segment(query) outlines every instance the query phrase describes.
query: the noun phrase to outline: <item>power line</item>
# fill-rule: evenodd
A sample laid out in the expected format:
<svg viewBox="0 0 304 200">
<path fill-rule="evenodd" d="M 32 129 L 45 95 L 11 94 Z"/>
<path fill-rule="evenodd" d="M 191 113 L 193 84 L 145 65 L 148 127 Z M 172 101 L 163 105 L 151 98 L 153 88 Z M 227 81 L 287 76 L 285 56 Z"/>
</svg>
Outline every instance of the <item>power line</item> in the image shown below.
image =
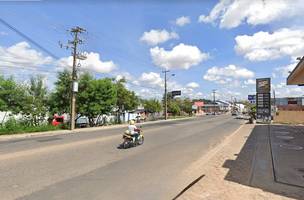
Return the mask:
<svg viewBox="0 0 304 200">
<path fill-rule="evenodd" d="M 58 59 L 60 58 L 45 48 L 37 42 L 32 39 L 28 36 L 23 33 L 13 26 L 1 18 L 0 17 L 0 22 L 6 26 L 10 29 L 17 33 L 19 35 L 24 38 L 28 41 L 33 44 L 41 50 L 43 51 L 52 57 L 56 59 Z"/>
</svg>

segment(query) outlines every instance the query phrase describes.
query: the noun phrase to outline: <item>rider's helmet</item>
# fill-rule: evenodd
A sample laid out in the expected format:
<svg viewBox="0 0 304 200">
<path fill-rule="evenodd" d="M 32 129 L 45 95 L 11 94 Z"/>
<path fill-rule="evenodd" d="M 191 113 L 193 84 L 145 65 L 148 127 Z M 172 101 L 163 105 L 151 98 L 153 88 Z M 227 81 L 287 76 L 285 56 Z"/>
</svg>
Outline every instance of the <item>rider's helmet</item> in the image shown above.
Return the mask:
<svg viewBox="0 0 304 200">
<path fill-rule="evenodd" d="M 132 125 L 134 125 L 135 124 L 134 120 L 130 120 L 129 124 Z"/>
</svg>

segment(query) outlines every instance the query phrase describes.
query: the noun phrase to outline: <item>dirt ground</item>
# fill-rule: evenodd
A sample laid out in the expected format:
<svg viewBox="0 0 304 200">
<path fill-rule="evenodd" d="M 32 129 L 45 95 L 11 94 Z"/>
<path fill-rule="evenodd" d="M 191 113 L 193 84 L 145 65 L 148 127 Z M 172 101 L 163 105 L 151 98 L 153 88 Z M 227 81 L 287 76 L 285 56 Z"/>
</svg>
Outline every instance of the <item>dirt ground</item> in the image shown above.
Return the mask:
<svg viewBox="0 0 304 200">
<path fill-rule="evenodd" d="M 288 194 L 288 190 L 280 192 L 267 192 L 270 191 L 266 189 L 264 190 L 250 185 L 252 177 L 252 170 L 251 166 L 253 154 L 254 144 L 251 144 L 249 136 L 255 125 L 245 124 L 242 128 L 225 140 L 221 146 L 213 151 L 208 157 L 204 157 L 195 163 L 194 164 L 200 172 L 200 173 L 205 175 L 200 181 L 195 184 L 178 198 L 180 200 L 274 200 L 297 199 L 304 199 L 304 196 L 301 197 Z M 243 146 L 245 145 L 247 150 L 245 152 Z M 238 158 L 237 164 L 233 163 Z M 242 157 L 237 155 L 242 154 Z M 232 165 L 234 169 L 231 169 Z M 232 170 L 235 173 L 231 173 Z M 185 173 L 191 173 L 190 171 Z"/>
</svg>

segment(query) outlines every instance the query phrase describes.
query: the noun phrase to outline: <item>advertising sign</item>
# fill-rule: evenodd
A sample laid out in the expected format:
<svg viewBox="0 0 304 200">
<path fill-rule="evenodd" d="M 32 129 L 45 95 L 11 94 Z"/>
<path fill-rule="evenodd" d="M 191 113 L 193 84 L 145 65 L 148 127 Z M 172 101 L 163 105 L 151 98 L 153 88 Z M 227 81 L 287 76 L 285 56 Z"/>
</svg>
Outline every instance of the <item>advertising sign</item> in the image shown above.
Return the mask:
<svg viewBox="0 0 304 200">
<path fill-rule="evenodd" d="M 270 93 L 271 86 L 270 82 L 270 78 L 259 78 L 261 79 L 256 79 L 256 92 L 259 93 Z"/>
</svg>

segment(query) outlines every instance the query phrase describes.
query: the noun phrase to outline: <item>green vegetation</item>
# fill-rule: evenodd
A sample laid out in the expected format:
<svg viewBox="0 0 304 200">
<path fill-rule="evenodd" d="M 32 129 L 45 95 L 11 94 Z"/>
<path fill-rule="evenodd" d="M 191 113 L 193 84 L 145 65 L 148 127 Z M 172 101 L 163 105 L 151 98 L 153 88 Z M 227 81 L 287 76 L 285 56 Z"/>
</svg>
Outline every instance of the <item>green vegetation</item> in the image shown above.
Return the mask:
<svg viewBox="0 0 304 200">
<path fill-rule="evenodd" d="M 5 112 L 5 118 L 9 120 L 0 122 L 0 134 L 8 134 L 62 129 L 66 124 L 59 127 L 49 125 L 55 113 L 59 115 L 70 112 L 70 106 L 71 76 L 69 70 L 65 70 L 57 74 L 57 79 L 55 83 L 55 87 L 50 93 L 44 84 L 44 79 L 40 76 L 32 77 L 27 84 L 19 83 L 12 77 L 7 78 L 0 75 L 0 110 Z M 128 90 L 125 86 L 125 79 L 116 80 L 107 78 L 97 79 L 89 73 L 85 72 L 80 74 L 79 79 L 79 87 L 77 95 L 77 103 L 76 110 L 78 118 L 83 116 L 88 117 L 90 126 L 98 126 L 97 122 L 102 115 L 116 114 L 117 120 L 110 123 L 120 123 L 120 116 L 124 116 L 125 111 L 134 111 L 141 102 L 144 107 L 145 111 L 148 115 L 152 116 L 152 120 L 156 119 L 155 114 L 162 111 L 163 105 L 159 100 L 155 99 L 140 100 L 133 91 Z M 190 99 L 172 98 L 171 93 L 168 93 L 168 112 L 171 117 L 188 116 L 192 116 L 192 102 Z M 16 119 L 11 117 L 18 115 Z"/>
<path fill-rule="evenodd" d="M 37 126 L 30 126 L 26 123 L 23 122 L 25 121 L 17 121 L 16 119 L 12 118 L 9 119 L 9 120 L 5 122 L 1 127 L 0 125 L 0 135 L 14 134 L 19 133 L 38 132 L 47 131 L 58 130 L 63 128 L 61 127 L 56 127 L 49 124 L 41 124 Z"/>
<path fill-rule="evenodd" d="M 125 85 L 126 80 L 124 78 L 119 80 L 115 82 L 115 84 L 117 92 L 116 95 L 117 95 L 117 99 L 116 104 L 118 109 L 117 112 L 118 115 L 126 113 L 124 112 L 126 111 L 131 111 L 135 109 L 139 104 L 139 99 L 135 94 L 133 91 L 130 91 L 126 89 L 124 83 Z M 118 123 L 120 123 L 120 118 L 118 118 Z M 124 117 L 126 116 L 122 116 Z"/>
<path fill-rule="evenodd" d="M 161 112 L 162 108 L 161 102 L 156 99 L 150 99 L 148 100 L 143 100 L 143 105 L 145 109 L 145 110 L 147 113 L 152 115 L 152 120 L 155 120 L 155 114 Z"/>
<path fill-rule="evenodd" d="M 49 93 L 44 84 L 43 77 L 39 76 L 35 77 L 31 77 L 30 82 L 26 84 L 19 83 L 12 77 L 6 78 L 0 75 L 0 110 L 5 112 L 5 118 L 0 123 L 0 134 L 6 134 L 52 130 L 56 130 L 63 127 L 55 127 L 50 125 L 46 121 L 50 123 L 54 114 L 62 115 L 61 114 L 70 112 L 71 76 L 68 69 L 58 73 L 54 90 Z M 78 117 L 84 116 L 88 117 L 90 126 L 97 126 L 95 118 L 99 119 L 104 114 L 110 114 L 114 112 L 118 115 L 127 111 L 135 110 L 139 104 L 139 99 L 134 92 L 126 89 L 124 79 L 117 81 L 108 78 L 96 79 L 89 73 L 81 73 L 79 79 L 79 91 L 77 94 L 77 108 Z M 19 120 L 11 118 L 5 123 L 6 119 L 17 114 Z"/>
<path fill-rule="evenodd" d="M 95 126 L 94 118 L 96 118 L 102 114 L 109 114 L 113 109 L 116 104 L 117 96 L 116 98 L 117 90 L 111 79 L 92 79 L 91 75 L 86 74 L 80 78 L 79 86 L 84 89 L 78 94 L 78 103 L 77 112 L 80 116 L 84 116 L 88 117 L 90 126 Z"/>
<path fill-rule="evenodd" d="M 192 101 L 188 98 L 184 98 L 176 97 L 178 98 L 173 98 L 171 93 L 169 93 L 167 94 L 168 104 L 168 113 L 174 116 L 183 116 L 187 115 L 191 116 L 192 114 L 192 109 L 193 101 Z M 164 103 L 164 99 L 163 97 L 163 101 Z"/>
</svg>

